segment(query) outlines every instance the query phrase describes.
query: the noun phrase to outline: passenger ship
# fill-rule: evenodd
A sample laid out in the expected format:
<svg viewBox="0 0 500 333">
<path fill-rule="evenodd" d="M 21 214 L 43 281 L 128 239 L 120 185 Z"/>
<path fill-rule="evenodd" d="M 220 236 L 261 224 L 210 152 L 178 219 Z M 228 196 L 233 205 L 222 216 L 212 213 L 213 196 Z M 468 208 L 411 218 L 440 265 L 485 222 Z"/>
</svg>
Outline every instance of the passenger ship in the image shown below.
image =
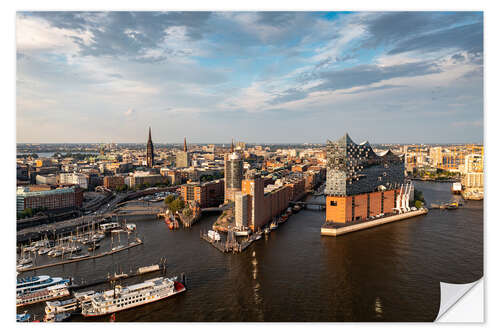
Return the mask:
<svg viewBox="0 0 500 333">
<path fill-rule="evenodd" d="M 154 279 L 147 280 L 144 282 L 126 287 L 117 286 L 112 290 L 108 290 L 104 292 L 96 294 L 92 299 L 92 303 L 83 305 L 82 310 L 83 317 L 100 316 L 116 312 L 161 300 L 182 292 L 186 290 L 185 286 L 174 278 L 159 277 Z"/>
<path fill-rule="evenodd" d="M 53 278 L 49 276 L 45 275 L 40 275 L 42 276 L 37 276 L 22 278 L 17 279 L 16 291 L 16 295 L 21 295 L 38 291 L 45 289 L 48 287 L 61 284 L 62 285 L 67 285 L 70 283 L 70 279 L 65 279 L 58 277 Z"/>
<path fill-rule="evenodd" d="M 68 288 L 64 285 L 53 285 L 43 290 L 30 293 L 26 294 L 18 295 L 16 298 L 16 307 L 19 307 L 27 305 L 55 299 L 68 296 L 70 295 Z"/>
</svg>

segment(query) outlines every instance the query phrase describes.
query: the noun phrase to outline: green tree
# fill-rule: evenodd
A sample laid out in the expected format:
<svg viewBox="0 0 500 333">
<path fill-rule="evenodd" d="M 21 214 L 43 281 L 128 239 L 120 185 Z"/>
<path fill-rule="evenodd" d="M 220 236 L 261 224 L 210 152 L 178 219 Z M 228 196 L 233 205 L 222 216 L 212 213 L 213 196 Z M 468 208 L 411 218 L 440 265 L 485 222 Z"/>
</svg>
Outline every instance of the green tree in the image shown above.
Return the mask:
<svg viewBox="0 0 500 333">
<path fill-rule="evenodd" d="M 181 198 L 178 198 L 170 202 L 168 206 L 169 208 L 172 212 L 176 212 L 180 211 L 185 207 L 184 202 Z"/>
<path fill-rule="evenodd" d="M 422 201 L 418 200 L 416 200 L 415 203 L 415 207 L 419 209 L 423 206 L 423 205 Z"/>
<path fill-rule="evenodd" d="M 166 196 L 164 200 L 165 205 L 167 205 L 168 206 L 171 202 L 175 200 L 175 196 L 171 194 L 167 196 Z"/>
</svg>

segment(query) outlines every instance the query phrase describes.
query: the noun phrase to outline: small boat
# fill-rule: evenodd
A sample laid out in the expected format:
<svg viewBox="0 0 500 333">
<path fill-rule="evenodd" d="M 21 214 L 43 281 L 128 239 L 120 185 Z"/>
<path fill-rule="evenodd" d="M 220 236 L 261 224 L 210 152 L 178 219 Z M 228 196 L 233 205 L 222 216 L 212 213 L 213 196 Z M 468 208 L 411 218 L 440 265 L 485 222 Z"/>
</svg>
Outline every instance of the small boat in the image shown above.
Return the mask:
<svg viewBox="0 0 500 333">
<path fill-rule="evenodd" d="M 270 232 L 270 230 L 267 226 L 264 230 L 264 234 L 269 234 Z"/>
<path fill-rule="evenodd" d="M 99 241 L 105 238 L 106 236 L 104 234 L 100 233 L 97 233 L 92 236 L 92 241 Z"/>
<path fill-rule="evenodd" d="M 90 256 L 87 252 L 87 254 L 75 255 L 73 255 L 68 258 L 69 260 L 80 259 L 89 257 Z"/>
<path fill-rule="evenodd" d="M 30 264 L 32 263 L 32 259 L 30 258 L 23 258 L 19 260 L 18 261 L 18 265 L 25 265 Z"/>
<path fill-rule="evenodd" d="M 209 230 L 208 233 L 208 237 L 212 240 L 216 241 L 220 241 L 220 235 L 217 231 L 211 230 Z"/>
<path fill-rule="evenodd" d="M 234 235 L 237 236 L 246 236 L 250 235 L 251 231 L 250 229 L 246 229 L 242 230 L 234 230 Z"/>
<path fill-rule="evenodd" d="M 277 224 L 276 220 L 272 220 L 274 221 L 270 224 L 270 230 L 274 230 L 278 228 L 278 222 Z"/>
<path fill-rule="evenodd" d="M 126 224 L 126 227 L 129 232 L 135 231 L 136 229 L 136 225 L 134 224 Z"/>
<path fill-rule="evenodd" d="M 459 209 L 458 208 L 458 203 L 456 202 L 452 202 L 454 203 L 451 203 L 447 205 L 446 204 L 446 209 L 449 210 Z"/>
<path fill-rule="evenodd" d="M 67 312 L 62 312 L 64 313 L 58 313 L 52 316 L 44 318 L 44 321 L 47 322 L 61 322 L 65 321 L 71 317 L 71 313 Z"/>
<path fill-rule="evenodd" d="M 24 271 L 23 270 L 28 268 L 33 267 L 33 264 L 26 264 L 22 265 L 18 265 L 16 266 L 16 270 L 20 271 Z"/>
<path fill-rule="evenodd" d="M 24 314 L 16 314 L 16 322 L 29 322 L 29 320 L 31 317 L 31 315 L 26 312 L 22 313 Z"/>
<path fill-rule="evenodd" d="M 51 249 L 46 247 L 43 247 L 39 249 L 38 252 L 39 255 L 43 255 L 46 254 L 51 251 Z"/>
<path fill-rule="evenodd" d="M 301 206 L 297 204 L 295 204 L 292 209 L 293 212 L 296 213 L 300 211 L 301 210 Z"/>
<path fill-rule="evenodd" d="M 100 243 L 95 243 L 91 245 L 87 248 L 88 250 L 89 251 L 93 251 L 99 248 L 100 247 Z"/>
<path fill-rule="evenodd" d="M 255 238 L 255 240 L 260 240 L 262 237 L 262 232 L 260 231 L 261 232 L 257 232 Z"/>
</svg>

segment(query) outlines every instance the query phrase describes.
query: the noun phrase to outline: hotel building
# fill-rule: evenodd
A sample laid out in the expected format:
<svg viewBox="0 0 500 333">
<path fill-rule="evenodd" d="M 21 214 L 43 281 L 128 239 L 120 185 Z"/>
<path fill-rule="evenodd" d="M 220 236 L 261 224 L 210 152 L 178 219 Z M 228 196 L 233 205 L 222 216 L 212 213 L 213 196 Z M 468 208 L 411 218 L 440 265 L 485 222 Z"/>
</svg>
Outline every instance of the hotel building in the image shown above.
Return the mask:
<svg viewBox="0 0 500 333">
<path fill-rule="evenodd" d="M 364 142 L 359 145 L 353 142 L 347 133 L 337 141 L 327 141 L 327 176 L 325 192 L 326 196 L 326 222 L 337 223 L 347 223 L 366 220 L 371 217 L 381 214 L 393 213 L 396 206 L 396 200 L 398 192 L 404 182 L 404 156 L 395 155 L 389 149 L 379 154 L 375 153 L 368 142 Z"/>
</svg>

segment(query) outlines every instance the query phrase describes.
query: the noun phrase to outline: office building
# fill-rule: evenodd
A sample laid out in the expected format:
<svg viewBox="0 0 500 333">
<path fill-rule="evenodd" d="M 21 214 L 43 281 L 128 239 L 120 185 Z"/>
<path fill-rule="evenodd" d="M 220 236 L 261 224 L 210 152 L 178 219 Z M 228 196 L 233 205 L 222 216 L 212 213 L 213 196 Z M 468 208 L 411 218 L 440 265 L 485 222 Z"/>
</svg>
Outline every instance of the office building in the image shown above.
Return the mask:
<svg viewBox="0 0 500 333">
<path fill-rule="evenodd" d="M 225 197 L 225 201 L 234 201 L 234 194 L 239 191 L 241 191 L 241 185 L 243 177 L 243 162 L 240 155 L 234 151 L 232 144 L 230 153 L 224 155 L 224 161 Z"/>
</svg>

